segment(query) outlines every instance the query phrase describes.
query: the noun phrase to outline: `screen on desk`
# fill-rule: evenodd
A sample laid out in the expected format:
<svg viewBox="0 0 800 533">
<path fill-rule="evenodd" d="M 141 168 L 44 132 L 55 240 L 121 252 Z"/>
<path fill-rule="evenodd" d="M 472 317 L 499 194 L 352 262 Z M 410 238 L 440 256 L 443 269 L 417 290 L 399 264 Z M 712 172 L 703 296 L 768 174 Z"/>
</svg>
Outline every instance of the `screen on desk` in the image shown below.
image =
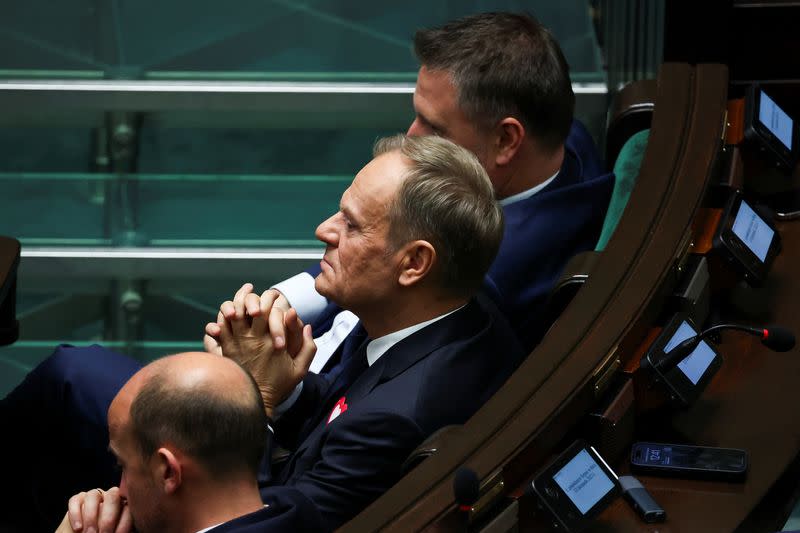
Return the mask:
<svg viewBox="0 0 800 533">
<path fill-rule="evenodd" d="M 787 149 L 792 150 L 793 121 L 767 94 L 761 91 L 760 95 L 759 110 L 759 121 L 766 127 L 785 145 Z"/>
<path fill-rule="evenodd" d="M 774 234 L 774 230 L 770 228 L 764 220 L 759 217 L 756 213 L 745 201 L 741 201 L 740 206 L 733 223 L 732 230 L 735 235 L 763 262 L 767 256 Z"/>
<path fill-rule="evenodd" d="M 613 482 L 585 449 L 580 452 L 552 477 L 583 515 L 615 487 Z"/>
<path fill-rule="evenodd" d="M 711 348 L 705 341 L 701 341 L 694 350 L 677 365 L 683 374 L 695 385 L 697 384 L 716 355 Z M 668 353 L 671 349 L 684 340 L 697 334 L 697 332 L 684 320 L 664 348 L 664 353 Z"/>
</svg>

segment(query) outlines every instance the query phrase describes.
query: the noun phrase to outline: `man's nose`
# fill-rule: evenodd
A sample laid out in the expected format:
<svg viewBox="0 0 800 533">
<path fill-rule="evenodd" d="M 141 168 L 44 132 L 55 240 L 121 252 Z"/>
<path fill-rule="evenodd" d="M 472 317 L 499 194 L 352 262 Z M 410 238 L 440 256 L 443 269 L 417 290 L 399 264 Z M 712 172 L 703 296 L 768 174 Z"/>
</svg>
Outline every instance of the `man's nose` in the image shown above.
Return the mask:
<svg viewBox="0 0 800 533">
<path fill-rule="evenodd" d="M 324 221 L 316 228 L 315 235 L 317 239 L 329 245 L 334 246 L 338 245 L 338 233 L 336 230 L 335 218 L 339 215 L 337 213 Z"/>
</svg>

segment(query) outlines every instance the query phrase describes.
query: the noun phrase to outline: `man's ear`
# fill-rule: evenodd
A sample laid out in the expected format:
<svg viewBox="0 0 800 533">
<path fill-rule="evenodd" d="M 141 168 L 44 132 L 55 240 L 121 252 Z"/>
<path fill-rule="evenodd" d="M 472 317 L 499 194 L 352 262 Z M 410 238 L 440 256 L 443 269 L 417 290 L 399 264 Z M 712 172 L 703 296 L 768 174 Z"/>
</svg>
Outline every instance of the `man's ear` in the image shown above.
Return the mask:
<svg viewBox="0 0 800 533">
<path fill-rule="evenodd" d="M 404 246 L 402 251 L 403 255 L 400 264 L 399 283 L 403 286 L 410 286 L 418 283 L 430 273 L 437 258 L 435 248 L 428 241 L 422 240 L 417 240 L 409 243 Z"/>
<path fill-rule="evenodd" d="M 525 128 L 519 120 L 513 117 L 506 117 L 499 121 L 495 127 L 495 148 L 494 161 L 497 166 L 504 166 L 509 164 L 513 159 L 519 150 L 525 137 L 526 133 Z"/>
<path fill-rule="evenodd" d="M 154 459 L 156 462 L 155 482 L 162 487 L 164 494 L 172 494 L 181 486 L 183 471 L 182 465 L 176 456 L 169 448 L 161 447 L 156 451 L 156 455 Z"/>
</svg>

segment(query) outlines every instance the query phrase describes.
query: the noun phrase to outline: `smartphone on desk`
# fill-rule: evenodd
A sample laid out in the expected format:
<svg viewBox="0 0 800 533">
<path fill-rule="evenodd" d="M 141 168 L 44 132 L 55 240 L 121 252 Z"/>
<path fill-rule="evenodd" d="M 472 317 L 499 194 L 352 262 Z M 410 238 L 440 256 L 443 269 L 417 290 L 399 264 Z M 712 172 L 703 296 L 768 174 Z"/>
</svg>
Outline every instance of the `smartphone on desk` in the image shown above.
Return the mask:
<svg viewBox="0 0 800 533">
<path fill-rule="evenodd" d="M 645 474 L 700 479 L 731 481 L 744 481 L 748 466 L 748 455 L 746 451 L 739 449 L 643 442 L 638 442 L 633 445 L 631 452 L 631 469 L 635 472 Z"/>
</svg>

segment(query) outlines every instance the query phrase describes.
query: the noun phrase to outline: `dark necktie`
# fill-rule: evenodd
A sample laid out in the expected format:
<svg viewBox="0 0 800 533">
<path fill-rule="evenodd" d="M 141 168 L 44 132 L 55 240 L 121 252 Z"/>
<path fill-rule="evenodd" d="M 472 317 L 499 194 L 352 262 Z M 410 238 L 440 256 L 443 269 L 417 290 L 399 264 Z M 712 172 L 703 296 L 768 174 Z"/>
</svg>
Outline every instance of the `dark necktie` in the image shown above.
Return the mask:
<svg viewBox="0 0 800 533">
<path fill-rule="evenodd" d="M 323 370 L 322 375 L 327 379 L 329 383 L 334 383 L 345 367 L 348 361 L 352 359 L 361 346 L 366 342 L 367 336 L 366 332 L 359 321 L 351 332 L 345 338 L 342 343 L 332 356 L 329 365 L 334 364 L 327 371 Z"/>
<path fill-rule="evenodd" d="M 359 330 L 348 336 L 343 343 L 341 355 L 341 362 L 330 371 L 328 380 L 332 383 L 329 395 L 338 396 L 349 388 L 352 384 L 368 367 L 368 363 L 366 355 L 366 348 L 370 341 L 360 324 L 355 328 Z"/>
<path fill-rule="evenodd" d="M 368 367 L 366 349 L 370 340 L 359 324 L 360 333 L 356 332 L 350 342 L 343 342 L 342 347 L 341 362 L 330 372 L 336 371 L 336 376 L 328 376 L 331 384 L 321 404 L 322 409 L 314 419 L 313 423 L 308 426 L 308 432 L 312 431 L 319 424 L 321 420 L 328 421 L 331 412 L 337 402 L 344 399 L 344 395 L 350 387 Z"/>
</svg>

